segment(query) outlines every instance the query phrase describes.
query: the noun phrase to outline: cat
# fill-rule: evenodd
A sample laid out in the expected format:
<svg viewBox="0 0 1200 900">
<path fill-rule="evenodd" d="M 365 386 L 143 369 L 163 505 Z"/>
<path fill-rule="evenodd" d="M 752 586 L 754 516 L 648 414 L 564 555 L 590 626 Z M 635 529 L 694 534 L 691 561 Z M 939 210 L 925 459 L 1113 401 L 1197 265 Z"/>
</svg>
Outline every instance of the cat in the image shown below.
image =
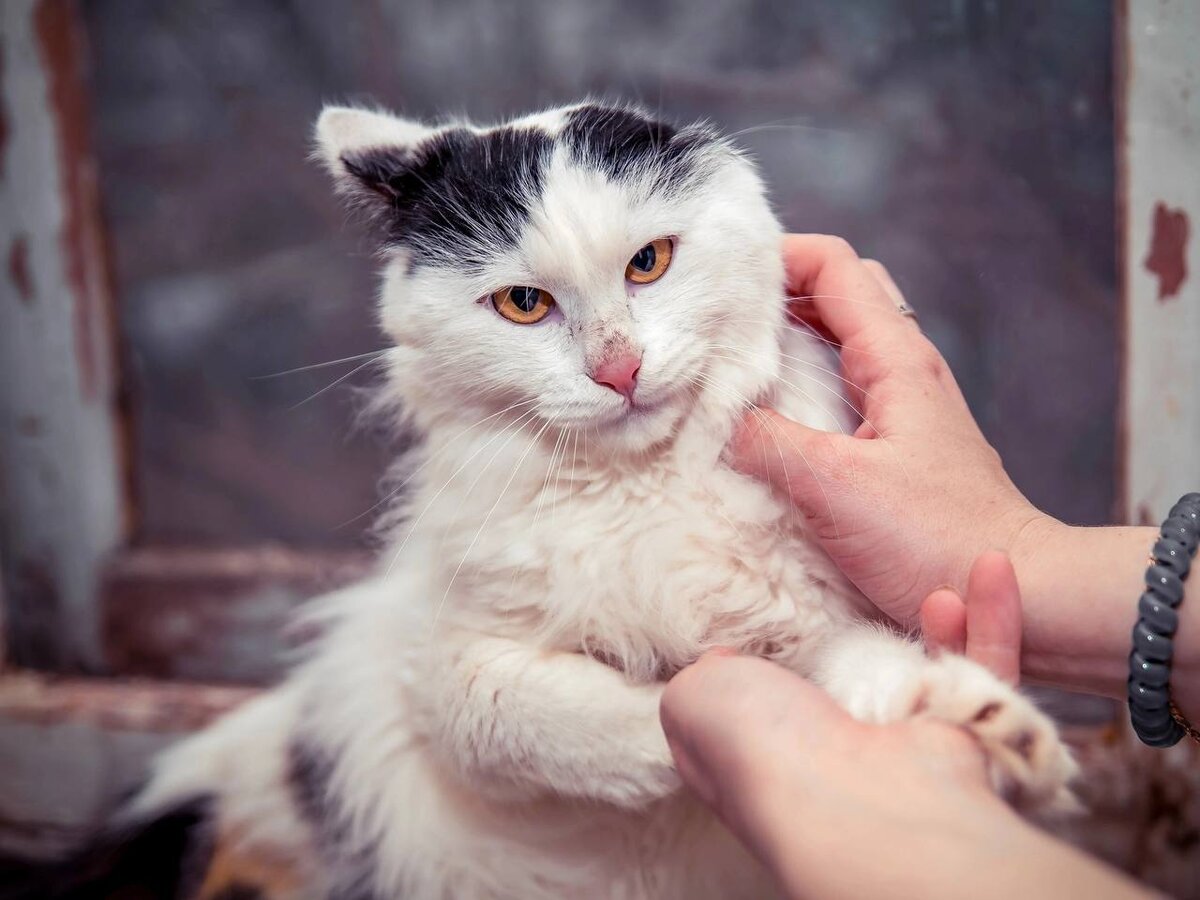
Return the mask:
<svg viewBox="0 0 1200 900">
<path fill-rule="evenodd" d="M 800 516 L 766 487 L 728 468 L 722 456 L 736 423 L 759 403 L 816 428 L 851 431 L 858 421 L 841 391 L 833 353 L 816 335 L 788 321 L 780 231 L 753 162 L 708 125 L 674 126 L 637 107 L 586 102 L 483 128 L 459 121 L 429 126 L 365 108 L 326 107 L 316 126 L 316 152 L 345 200 L 369 219 L 383 266 L 378 322 L 390 341 L 380 406 L 420 434 L 376 570 L 369 579 L 316 601 L 322 636 L 285 682 L 166 752 L 116 825 L 140 833 L 169 816 L 191 815 L 191 870 L 182 895 L 483 900 L 487 898 L 764 898 L 776 895 L 761 868 L 681 785 L 657 717 L 664 681 L 714 645 L 763 656 L 817 681 L 857 717 L 875 723 L 934 716 L 974 732 L 987 755 L 994 786 L 1032 809 L 1067 804 L 1074 765 L 1050 720 L 1014 689 L 962 656 L 928 659 L 919 646 L 873 619 L 870 606 L 807 536 Z"/>
</svg>

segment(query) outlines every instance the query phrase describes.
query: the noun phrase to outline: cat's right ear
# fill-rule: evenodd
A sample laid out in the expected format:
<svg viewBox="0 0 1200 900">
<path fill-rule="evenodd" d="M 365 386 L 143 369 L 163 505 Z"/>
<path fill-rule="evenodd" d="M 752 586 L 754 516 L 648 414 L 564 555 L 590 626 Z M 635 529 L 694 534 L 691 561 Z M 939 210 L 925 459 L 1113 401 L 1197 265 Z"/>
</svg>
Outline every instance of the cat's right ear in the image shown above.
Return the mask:
<svg viewBox="0 0 1200 900">
<path fill-rule="evenodd" d="M 401 197 L 406 173 L 411 171 L 417 147 L 436 133 L 436 129 L 383 112 L 350 107 L 326 106 L 320 115 L 315 126 L 316 154 L 333 177 L 340 191 L 363 205 L 384 204 L 393 207 Z"/>
</svg>

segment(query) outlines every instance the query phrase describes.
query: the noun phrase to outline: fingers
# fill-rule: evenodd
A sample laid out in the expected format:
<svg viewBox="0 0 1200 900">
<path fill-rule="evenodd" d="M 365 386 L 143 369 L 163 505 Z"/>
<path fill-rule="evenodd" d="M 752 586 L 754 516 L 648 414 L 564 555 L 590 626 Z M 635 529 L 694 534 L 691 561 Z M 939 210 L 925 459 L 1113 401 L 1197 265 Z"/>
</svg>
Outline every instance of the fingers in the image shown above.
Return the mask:
<svg viewBox="0 0 1200 900">
<path fill-rule="evenodd" d="M 999 677 L 1013 684 L 1019 682 L 1021 639 L 1021 603 L 1018 585 L 1012 565 L 1005 554 L 994 551 L 980 555 L 971 569 L 965 603 L 951 588 L 939 589 L 930 594 L 922 604 L 920 614 L 922 637 L 928 649 L 935 652 L 959 653 L 986 667 Z"/>
<path fill-rule="evenodd" d="M 881 263 L 873 259 L 863 259 L 864 266 L 874 275 L 890 298 L 899 310 L 908 307 L 903 294 L 886 267 Z M 907 319 L 907 323 L 911 326 L 919 328 L 916 318 L 910 315 Z"/>
<path fill-rule="evenodd" d="M 852 472 L 856 461 L 870 456 L 875 451 L 871 442 L 809 428 L 763 407 L 744 419 L 729 445 L 729 460 L 737 470 L 767 482 L 788 496 L 801 512 L 810 517 L 829 514 L 831 496 Z"/>
<path fill-rule="evenodd" d="M 873 259 L 862 259 L 863 264 L 875 277 L 893 302 L 897 306 L 905 302 L 903 295 L 890 273 L 882 263 Z"/>
<path fill-rule="evenodd" d="M 841 360 L 845 375 L 864 395 L 863 410 L 880 432 L 890 432 L 893 425 L 915 421 L 926 424 L 938 418 L 938 400 L 948 395 L 957 398 L 957 388 L 943 358 L 910 319 L 900 314 L 897 306 L 904 298 L 885 267 L 874 261 L 860 259 L 843 239 L 821 235 L 788 235 L 783 246 L 789 293 L 813 306 L 797 316 L 809 322 L 814 311 L 824 327 L 842 347 Z M 896 404 L 912 406 L 897 416 Z"/>
<path fill-rule="evenodd" d="M 792 673 L 766 660 L 711 652 L 672 678 L 664 692 L 660 709 L 661 722 L 682 780 L 702 799 L 712 806 L 733 831 L 753 845 L 761 836 L 763 810 L 757 805 L 772 794 L 779 767 L 796 768 L 796 760 L 813 754 L 813 741 L 829 742 L 857 726 L 829 695 Z"/>
<path fill-rule="evenodd" d="M 801 305 L 810 301 L 821 321 L 843 348 L 843 364 L 865 388 L 888 370 L 881 364 L 890 355 L 902 357 L 912 354 L 922 340 L 897 312 L 897 304 L 876 273 L 884 268 L 878 264 L 869 268 L 843 239 L 824 235 L 788 235 L 784 242 L 784 258 L 788 279 L 789 296 L 795 297 Z M 894 290 L 894 284 L 884 269 L 884 276 Z"/>
<path fill-rule="evenodd" d="M 992 670 L 996 675 L 1013 684 L 1019 682 L 1021 641 L 1021 599 L 1016 575 L 1010 560 L 1002 552 L 993 551 L 982 554 L 976 561 L 968 578 L 966 656 Z"/>
<path fill-rule="evenodd" d="M 966 649 L 967 625 L 967 608 L 962 599 L 955 591 L 949 588 L 942 588 L 931 593 L 922 604 L 920 610 L 920 624 L 923 642 L 930 651 L 963 654 Z"/>
</svg>

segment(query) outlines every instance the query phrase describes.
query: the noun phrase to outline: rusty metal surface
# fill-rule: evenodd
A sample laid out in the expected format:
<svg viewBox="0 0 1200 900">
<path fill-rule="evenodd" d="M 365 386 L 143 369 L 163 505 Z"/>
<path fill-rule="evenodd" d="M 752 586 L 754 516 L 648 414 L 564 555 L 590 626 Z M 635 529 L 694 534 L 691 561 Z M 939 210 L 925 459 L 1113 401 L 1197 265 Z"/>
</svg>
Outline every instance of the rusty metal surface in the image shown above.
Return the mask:
<svg viewBox="0 0 1200 900">
<path fill-rule="evenodd" d="M 68 848 L 101 822 L 119 800 L 145 778 L 147 764 L 155 753 L 254 695 L 252 691 L 237 688 L 122 681 L 51 679 L 31 673 L 0 673 L 0 855 L 41 856 Z"/>
<path fill-rule="evenodd" d="M 289 627 L 290 617 L 305 600 L 364 575 L 369 561 L 365 554 L 298 552 L 276 546 L 246 550 L 138 549 L 122 555 L 106 570 L 101 590 L 107 668 L 125 675 L 235 683 L 259 684 L 273 681 L 285 670 L 290 652 L 311 636 Z"/>
<path fill-rule="evenodd" d="M 173 733 L 191 731 L 202 727 L 258 692 L 253 688 L 221 685 L 185 684 L 127 679 L 58 678 L 39 673 L 10 671 L 0 677 L 0 718 L 7 723 L 18 722 L 33 725 L 46 725 L 69 721 L 82 722 L 101 728 Z"/>
<path fill-rule="evenodd" d="M 1200 158 L 1200 68 L 1195 49 L 1200 43 L 1200 6 L 1190 0 L 1164 0 L 1154 3 L 1129 2 L 1123 6 L 1121 41 L 1123 68 L 1119 129 L 1122 209 L 1121 255 L 1125 336 L 1123 365 L 1122 432 L 1122 492 L 1128 518 L 1158 523 L 1175 499 L 1200 485 L 1200 458 L 1193 449 L 1200 444 L 1200 404 L 1195 387 L 1200 383 L 1200 290 L 1197 227 L 1200 216 L 1200 185 L 1195 161 Z"/>
<path fill-rule="evenodd" d="M 82 30 L 72 0 L 15 0 L 0 5 L 0 101 L 4 122 L 0 184 L 0 249 L 7 264 L 0 271 L 0 496 L 0 566 L 6 575 L 8 651 L 18 661 L 76 669 L 96 669 L 100 654 L 94 590 L 100 560 L 123 539 L 125 527 L 117 385 L 113 370 L 113 314 L 104 257 L 96 174 L 87 139 L 89 125 L 81 60 Z"/>
</svg>

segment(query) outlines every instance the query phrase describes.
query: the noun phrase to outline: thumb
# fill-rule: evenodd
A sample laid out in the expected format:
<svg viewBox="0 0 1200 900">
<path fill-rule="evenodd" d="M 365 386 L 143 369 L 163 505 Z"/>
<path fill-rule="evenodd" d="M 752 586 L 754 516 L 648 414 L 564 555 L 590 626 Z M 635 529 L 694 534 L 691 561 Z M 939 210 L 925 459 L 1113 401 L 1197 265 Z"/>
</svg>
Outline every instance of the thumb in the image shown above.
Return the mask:
<svg viewBox="0 0 1200 900">
<path fill-rule="evenodd" d="M 765 407 L 751 410 L 739 425 L 729 445 L 728 459 L 736 470 L 765 481 L 788 496 L 809 517 L 829 514 L 829 483 L 839 480 L 848 467 L 849 457 L 856 444 L 864 443 L 848 436 L 809 428 Z"/>
<path fill-rule="evenodd" d="M 773 662 L 712 651 L 671 678 L 663 694 L 660 709 L 661 722 L 682 779 L 740 834 L 745 830 L 746 807 L 762 798 L 758 789 L 778 765 L 795 766 L 795 755 L 819 757 L 818 745 L 845 730 L 842 726 L 851 721 L 848 715 L 826 692 Z"/>
</svg>

